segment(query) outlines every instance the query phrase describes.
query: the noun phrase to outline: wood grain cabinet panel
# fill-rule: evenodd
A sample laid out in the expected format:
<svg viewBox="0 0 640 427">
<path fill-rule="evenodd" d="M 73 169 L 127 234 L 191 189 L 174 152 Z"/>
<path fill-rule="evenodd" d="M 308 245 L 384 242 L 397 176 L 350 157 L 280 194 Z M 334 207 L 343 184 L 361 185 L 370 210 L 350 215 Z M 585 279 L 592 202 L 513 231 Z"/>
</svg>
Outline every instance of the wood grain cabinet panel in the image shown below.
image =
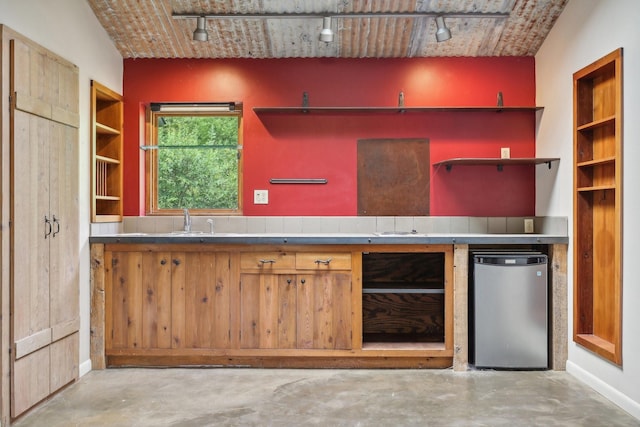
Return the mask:
<svg viewBox="0 0 640 427">
<path fill-rule="evenodd" d="M 130 251 L 105 251 L 105 260 L 108 264 L 105 279 L 105 291 L 107 295 L 105 302 L 105 314 L 106 329 L 105 350 L 124 350 L 229 348 L 231 344 L 230 265 L 229 252 L 179 252 L 165 251 L 151 252 L 138 250 Z"/>
<path fill-rule="evenodd" d="M 352 297 L 351 276 L 350 272 L 299 274 L 297 321 L 297 348 L 324 349 L 350 349 L 352 345 L 351 303 Z"/>
<path fill-rule="evenodd" d="M 241 314 L 240 343 L 241 348 L 282 349 L 348 349 L 352 348 L 351 271 L 300 273 L 298 274 L 242 273 L 240 281 L 240 310 Z"/>
<path fill-rule="evenodd" d="M 289 349 L 296 348 L 296 321 L 297 287 L 295 275 L 281 274 L 272 274 L 242 273 L 240 281 L 240 348 Z"/>
</svg>

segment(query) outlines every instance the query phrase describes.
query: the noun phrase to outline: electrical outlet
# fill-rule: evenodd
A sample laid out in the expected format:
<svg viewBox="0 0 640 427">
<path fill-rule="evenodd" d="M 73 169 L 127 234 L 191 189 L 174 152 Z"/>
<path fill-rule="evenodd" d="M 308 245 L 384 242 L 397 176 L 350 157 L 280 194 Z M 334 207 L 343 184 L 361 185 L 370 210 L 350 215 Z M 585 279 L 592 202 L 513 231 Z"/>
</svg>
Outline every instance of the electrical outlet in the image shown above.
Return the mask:
<svg viewBox="0 0 640 427">
<path fill-rule="evenodd" d="M 526 218 L 525 220 L 524 218 L 524 232 L 527 233 L 534 233 L 534 220 L 530 218 Z"/>
<path fill-rule="evenodd" d="M 508 147 L 505 147 L 501 148 L 501 158 L 504 159 L 509 159 L 510 157 L 510 148 Z"/>
<path fill-rule="evenodd" d="M 268 204 L 268 190 L 254 190 L 254 204 Z"/>
</svg>

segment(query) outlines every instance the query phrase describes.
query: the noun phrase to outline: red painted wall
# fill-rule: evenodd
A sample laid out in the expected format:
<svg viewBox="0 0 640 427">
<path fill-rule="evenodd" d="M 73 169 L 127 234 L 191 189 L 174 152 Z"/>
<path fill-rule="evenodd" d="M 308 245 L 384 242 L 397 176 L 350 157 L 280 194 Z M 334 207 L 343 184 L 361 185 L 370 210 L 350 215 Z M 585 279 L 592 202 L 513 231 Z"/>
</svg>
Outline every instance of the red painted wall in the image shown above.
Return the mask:
<svg viewBox="0 0 640 427">
<path fill-rule="evenodd" d="M 337 59 L 218 60 L 144 59 L 127 59 L 124 63 L 125 132 L 125 215 L 144 215 L 144 152 L 138 148 L 144 143 L 144 111 L 149 102 L 242 102 L 244 106 L 244 215 L 357 215 L 356 145 L 359 138 L 430 138 L 431 164 L 450 157 L 500 157 L 500 147 L 511 147 L 511 157 L 533 157 L 535 153 L 535 113 L 451 113 L 388 115 L 372 114 L 324 115 L 256 115 L 254 107 L 301 106 L 303 91 L 308 92 L 311 106 L 345 106 L 388 107 L 397 105 L 399 91 L 404 92 L 406 106 L 495 106 L 498 91 L 503 91 L 505 106 L 535 106 L 535 70 L 533 57 L 505 57 L 497 58 Z M 505 167 L 503 173 L 489 166 L 457 167 L 448 172 L 443 168 L 432 167 L 430 207 L 432 215 L 519 216 L 535 214 L 535 185 L 534 168 L 530 166 Z M 328 178 L 327 185 L 270 185 L 269 178 Z M 269 189 L 269 205 L 253 205 L 253 189 Z"/>
</svg>

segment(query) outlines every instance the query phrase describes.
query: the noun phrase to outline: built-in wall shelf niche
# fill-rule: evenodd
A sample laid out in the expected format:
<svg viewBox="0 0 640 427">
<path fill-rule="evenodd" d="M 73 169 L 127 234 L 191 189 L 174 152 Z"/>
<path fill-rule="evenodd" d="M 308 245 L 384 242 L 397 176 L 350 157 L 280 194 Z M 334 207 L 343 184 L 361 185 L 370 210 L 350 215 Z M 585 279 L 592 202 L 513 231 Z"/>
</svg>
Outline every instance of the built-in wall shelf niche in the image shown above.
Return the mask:
<svg viewBox="0 0 640 427">
<path fill-rule="evenodd" d="M 122 175 L 123 171 L 122 158 L 123 101 L 122 96 L 96 81 L 91 81 L 91 127 L 92 148 L 91 152 L 92 178 L 91 217 L 93 222 L 117 222 L 122 221 L 122 194 L 123 186 Z"/>
<path fill-rule="evenodd" d="M 573 74 L 574 88 L 574 326 L 573 337 L 575 342 L 617 365 L 622 365 L 622 336 L 621 325 L 622 287 L 621 283 L 622 199 L 622 49 L 618 49 Z"/>
<path fill-rule="evenodd" d="M 454 165 L 471 166 L 485 165 L 496 166 L 498 171 L 502 171 L 505 165 L 530 165 L 547 164 L 550 169 L 551 167 L 551 163 L 561 160 L 558 158 L 451 158 L 434 163 L 433 166 L 437 167 L 441 166 L 445 166 L 446 170 L 450 171 Z"/>
</svg>

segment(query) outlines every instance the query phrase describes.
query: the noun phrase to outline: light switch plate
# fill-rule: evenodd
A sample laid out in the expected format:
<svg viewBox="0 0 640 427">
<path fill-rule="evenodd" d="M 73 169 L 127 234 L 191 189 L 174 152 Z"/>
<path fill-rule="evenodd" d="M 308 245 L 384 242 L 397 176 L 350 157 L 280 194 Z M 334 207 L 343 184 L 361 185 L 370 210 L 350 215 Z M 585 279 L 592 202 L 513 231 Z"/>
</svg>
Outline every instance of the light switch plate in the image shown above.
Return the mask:
<svg viewBox="0 0 640 427">
<path fill-rule="evenodd" d="M 510 157 L 510 148 L 508 147 L 505 147 L 501 148 L 501 158 L 504 159 L 509 159 Z"/>
<path fill-rule="evenodd" d="M 254 190 L 254 204 L 268 204 L 268 190 Z"/>
</svg>

